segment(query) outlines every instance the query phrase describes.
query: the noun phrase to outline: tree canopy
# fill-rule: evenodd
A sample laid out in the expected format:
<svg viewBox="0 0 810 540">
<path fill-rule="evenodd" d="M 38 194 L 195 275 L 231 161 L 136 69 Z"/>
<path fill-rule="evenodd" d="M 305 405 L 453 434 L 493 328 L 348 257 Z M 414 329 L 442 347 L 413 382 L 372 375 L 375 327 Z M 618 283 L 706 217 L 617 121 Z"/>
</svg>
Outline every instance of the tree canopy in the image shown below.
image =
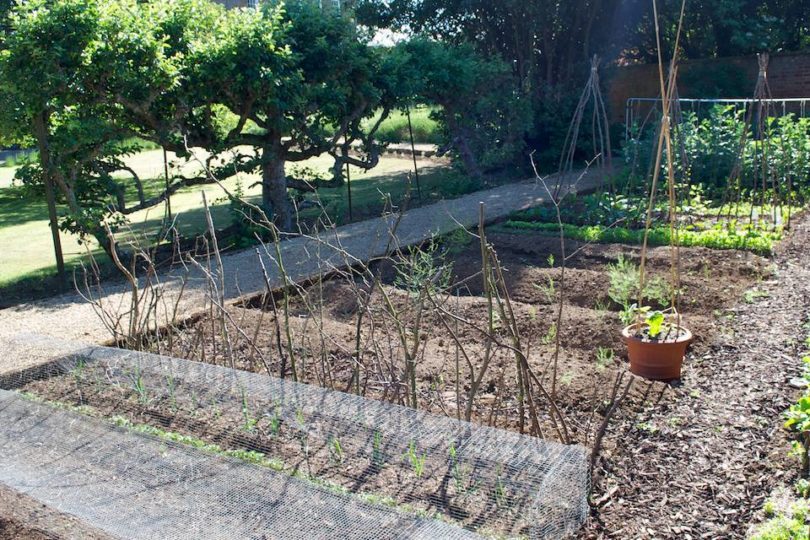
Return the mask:
<svg viewBox="0 0 810 540">
<path fill-rule="evenodd" d="M 540 0 L 529 2 L 521 0 L 387 0 L 360 0 L 357 7 L 358 21 L 373 28 L 387 28 L 428 35 L 445 41 L 472 43 L 487 56 L 498 55 L 511 65 L 523 84 L 530 84 L 539 92 L 546 85 L 558 85 L 585 77 L 580 69 L 595 53 L 609 63 L 617 59 L 655 61 L 656 53 L 651 0 Z M 766 50 L 773 52 L 804 49 L 810 46 L 810 23 L 806 15 L 810 9 L 810 0 L 687 0 L 682 54 L 687 58 L 752 54 Z M 658 0 L 658 6 L 665 47 L 671 50 L 682 0 Z"/>
<path fill-rule="evenodd" d="M 172 0 L 165 2 L 78 0 L 34 0 L 16 5 L 10 12 L 0 60 L 0 119 L 7 142 L 33 142 L 39 151 L 39 163 L 21 169 L 18 176 L 35 192 L 42 188 L 55 188 L 65 208 L 59 226 L 83 236 L 93 236 L 109 250 L 107 228 L 115 228 L 130 213 L 159 204 L 182 187 L 214 181 L 205 171 L 191 176 L 175 175 L 159 193 L 148 196 L 143 182 L 121 159 L 137 148 L 128 143 L 134 137 L 150 141 L 184 156 L 193 148 L 202 149 L 217 178 L 241 171 L 260 173 L 264 208 L 282 229 L 292 229 L 294 216 L 289 189 L 311 191 L 323 186 L 340 186 L 346 163 L 368 169 L 377 165 L 380 147 L 374 136 L 393 108 L 416 102 L 440 105 L 439 116 L 459 156 L 474 176 L 520 148 L 522 133 L 511 94 L 518 96 L 508 66 L 496 58 L 485 60 L 472 47 L 422 39 L 395 47 L 373 47 L 347 14 L 322 10 L 313 0 L 266 1 L 257 9 L 228 10 L 209 0 Z M 324 154 L 334 157 L 332 178 L 312 179 L 290 177 L 284 165 Z"/>
</svg>

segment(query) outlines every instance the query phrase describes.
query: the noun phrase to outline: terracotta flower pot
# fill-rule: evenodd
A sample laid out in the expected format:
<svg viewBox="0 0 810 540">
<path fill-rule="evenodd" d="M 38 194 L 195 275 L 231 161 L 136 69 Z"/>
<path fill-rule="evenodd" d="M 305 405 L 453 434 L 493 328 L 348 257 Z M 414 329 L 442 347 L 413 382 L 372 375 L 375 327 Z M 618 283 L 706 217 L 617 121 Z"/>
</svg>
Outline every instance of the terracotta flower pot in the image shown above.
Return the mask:
<svg viewBox="0 0 810 540">
<path fill-rule="evenodd" d="M 676 341 L 666 342 L 660 342 L 644 341 L 634 335 L 637 325 L 633 324 L 623 329 L 622 335 L 627 345 L 631 372 L 639 376 L 653 380 L 668 381 L 679 379 L 686 350 L 693 339 L 693 335 L 688 329 L 681 327 L 682 334 Z"/>
</svg>

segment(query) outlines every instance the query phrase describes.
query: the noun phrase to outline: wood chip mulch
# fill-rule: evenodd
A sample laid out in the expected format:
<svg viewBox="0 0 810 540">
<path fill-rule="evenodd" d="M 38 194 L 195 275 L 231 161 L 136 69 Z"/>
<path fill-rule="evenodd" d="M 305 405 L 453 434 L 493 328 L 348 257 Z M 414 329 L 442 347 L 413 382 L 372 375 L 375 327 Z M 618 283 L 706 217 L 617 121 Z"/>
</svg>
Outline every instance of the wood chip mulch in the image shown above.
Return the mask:
<svg viewBox="0 0 810 540">
<path fill-rule="evenodd" d="M 783 413 L 801 392 L 789 382 L 800 374 L 803 342 L 810 331 L 806 327 L 810 303 L 810 217 L 807 213 L 794 224 L 793 232 L 780 246 L 774 258 L 776 267 L 773 279 L 757 286 L 762 295 L 753 295 L 728 312 L 718 315 L 719 335 L 702 357 L 687 357 L 684 378 L 657 407 L 627 412 L 615 419 L 608 434 L 614 444 L 604 453 L 596 470 L 592 516 L 579 536 L 583 538 L 647 538 L 710 539 L 743 538 L 760 516 L 763 503 L 777 486 L 792 484 L 798 464 L 787 455 L 790 445 L 788 434 L 782 429 Z"/>
</svg>

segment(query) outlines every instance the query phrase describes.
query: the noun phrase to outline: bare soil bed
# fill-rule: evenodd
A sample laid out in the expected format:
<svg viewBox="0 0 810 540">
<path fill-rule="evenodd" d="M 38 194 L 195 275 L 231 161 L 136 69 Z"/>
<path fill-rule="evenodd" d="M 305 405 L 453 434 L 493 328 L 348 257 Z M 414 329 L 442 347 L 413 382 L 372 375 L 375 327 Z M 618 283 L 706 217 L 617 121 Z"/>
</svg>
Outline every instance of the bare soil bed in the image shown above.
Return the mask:
<svg viewBox="0 0 810 540">
<path fill-rule="evenodd" d="M 47 507 L 25 495 L 16 492 L 0 484 L 0 540 L 56 540 L 64 538 L 80 538 L 90 540 L 107 540 L 109 537 L 101 532 L 87 526 L 75 518 L 62 514 Z"/>
<path fill-rule="evenodd" d="M 454 293 L 421 310 L 414 307 L 414 292 L 408 289 L 408 273 L 417 270 L 386 261 L 373 268 L 399 318 L 390 317 L 391 310 L 377 293 L 364 311 L 358 299 L 358 291 L 368 291 L 369 285 L 353 275 L 316 282 L 285 299 L 280 293 L 229 307 L 225 320 L 213 311 L 154 343 L 156 352 L 276 376 L 291 377 L 293 361 L 299 381 L 344 391 L 359 390 L 366 397 L 407 405 L 409 386 L 397 323 L 411 326 L 404 339 L 419 332 L 414 380 L 419 409 L 462 418 L 472 378 L 455 340 L 462 346 L 475 373 L 480 373 L 488 349 L 475 325 L 487 325 L 489 311 L 481 276 L 481 248 L 475 242 L 449 247 L 441 260 L 449 265 Z M 498 255 L 521 335 L 528 345 L 528 363 L 546 387 L 556 389 L 556 404 L 567 421 L 571 441 L 590 447 L 606 410 L 604 402 L 619 374 L 627 369 L 626 350 L 620 338 L 619 307 L 609 301 L 607 266 L 621 255 L 637 261 L 640 249 L 621 245 L 584 245 L 569 241 L 565 287 L 560 287 L 560 263 L 548 264 L 562 259 L 557 239 L 536 235 L 493 232 L 489 238 Z M 301 438 L 291 431 L 268 442 L 269 419 L 249 430 L 240 429 L 246 418 L 203 407 L 205 396 L 195 396 L 197 414 L 179 418 L 176 404 L 143 402 L 132 388 L 112 387 L 91 393 L 78 388 L 74 374 L 31 383 L 23 389 L 50 400 L 91 406 L 106 416 L 123 415 L 134 422 L 155 425 L 232 448 L 257 449 L 311 475 L 354 490 L 378 493 L 402 502 L 429 501 L 447 515 L 473 528 L 483 524 L 511 534 L 523 534 L 526 524 L 503 516 L 496 488 L 479 490 L 480 502 L 469 503 L 470 492 L 457 482 L 448 489 L 448 477 L 407 477 L 393 469 L 358 480 L 358 474 L 373 463 L 345 463 L 332 447 L 315 448 L 303 459 Z M 740 302 L 744 292 L 771 274 L 771 262 L 747 252 L 681 249 L 681 310 L 686 324 L 696 336 L 686 363 L 686 380 L 701 369 L 708 354 L 728 341 L 727 311 Z M 686 388 L 637 380 L 618 412 L 621 427 L 609 430 L 602 447 L 609 469 L 598 468 L 595 499 L 604 507 L 615 492 L 615 485 L 603 479 L 628 476 L 634 461 L 617 458 L 627 443 L 622 439 L 638 414 L 677 402 L 689 393 Z M 497 346 L 471 406 L 471 421 L 514 431 L 529 431 L 526 411 L 521 419 L 516 380 L 518 372 L 511 349 Z M 653 275 L 666 276 L 671 268 L 668 248 L 650 249 L 649 268 Z M 562 293 L 564 305 L 557 383 L 552 382 L 557 304 Z M 559 428 L 544 402 L 538 399 L 541 434 L 553 439 Z M 586 534 L 598 536 L 621 524 L 602 522 L 597 514 Z M 465 498 L 465 508 L 454 504 L 455 498 Z M 613 351 L 598 357 L 596 350 Z M 353 379 L 360 365 L 361 379 Z"/>
<path fill-rule="evenodd" d="M 558 389 L 560 404 L 571 417 L 577 442 L 587 443 L 585 427 L 594 390 L 614 379 L 617 372 L 627 368 L 626 349 L 620 335 L 620 307 L 609 301 L 607 266 L 622 256 L 638 262 L 639 248 L 621 245 L 585 245 L 569 240 L 567 250 L 576 254 L 567 264 L 565 290 Z M 341 278 L 310 286 L 305 292 L 312 304 L 323 307 L 316 317 L 293 295 L 289 315 L 293 346 L 299 363 L 299 381 L 349 391 L 354 360 L 358 306 L 354 285 Z M 558 239 L 538 235 L 497 233 L 490 236 L 504 270 L 504 276 L 524 339 L 530 343 L 532 368 L 549 384 L 554 346 L 554 324 L 558 306 L 560 269 L 548 267 L 549 255 L 561 260 Z M 744 292 L 768 276 L 772 265 L 767 259 L 745 252 L 687 248 L 681 249 L 681 309 L 683 320 L 696 336 L 689 358 L 699 358 L 723 336 L 725 310 L 740 302 Z M 421 322 L 423 344 L 417 366 L 419 408 L 456 417 L 455 374 L 456 346 L 432 310 L 425 310 Z M 231 307 L 230 318 L 252 338 L 266 360 L 260 363 L 255 349 L 235 337 L 233 364 L 240 369 L 290 377 L 290 367 L 283 328 L 280 339 L 275 330 L 277 320 L 270 308 L 256 309 L 257 300 L 248 307 Z M 515 373 L 513 357 L 508 350 L 499 352 L 483 383 L 484 390 L 475 403 L 473 421 L 507 429 L 517 429 L 514 384 Z M 487 310 L 480 277 L 481 255 L 475 242 L 447 259 L 452 263 L 452 283 L 460 283 L 457 296 L 447 299 L 443 307 L 462 319 L 485 325 Z M 171 355 L 230 366 L 217 324 L 209 317 L 205 317 L 174 335 Z M 385 373 L 398 367 L 402 358 L 384 358 L 393 348 L 391 335 L 377 328 L 378 334 L 384 334 L 384 346 L 369 347 L 367 362 L 384 364 L 377 380 L 370 376 L 362 383 L 363 395 L 406 405 L 401 373 Z M 394 268 L 387 263 L 379 270 L 387 292 L 397 307 L 407 312 L 410 295 L 403 289 Z M 649 250 L 649 270 L 653 276 L 667 277 L 670 270 L 669 249 L 659 248 Z M 480 354 L 469 354 L 473 363 L 481 357 L 481 335 L 472 329 L 460 324 L 457 333 L 465 348 Z M 596 351 L 601 348 L 615 352 L 612 362 L 598 366 Z M 275 301 L 279 325 L 283 327 L 282 301 L 277 294 Z M 459 384 L 462 390 L 470 384 L 462 365 Z M 370 309 L 382 312 L 384 307 L 375 303 Z M 657 393 L 669 386 L 655 384 Z M 161 351 L 167 353 L 165 337 Z"/>
</svg>

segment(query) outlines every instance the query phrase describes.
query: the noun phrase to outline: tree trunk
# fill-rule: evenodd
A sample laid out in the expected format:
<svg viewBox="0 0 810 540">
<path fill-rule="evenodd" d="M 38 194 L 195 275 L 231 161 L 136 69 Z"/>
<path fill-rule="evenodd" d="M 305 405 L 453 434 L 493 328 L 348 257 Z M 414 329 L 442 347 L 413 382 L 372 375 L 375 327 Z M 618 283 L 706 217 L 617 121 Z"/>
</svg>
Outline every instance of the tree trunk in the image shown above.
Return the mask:
<svg viewBox="0 0 810 540">
<path fill-rule="evenodd" d="M 67 282 L 62 248 L 59 230 L 53 179 L 51 168 L 49 148 L 47 138 L 46 118 L 44 114 L 40 114 L 35 117 L 34 124 L 34 131 L 37 139 L 40 158 L 40 165 L 43 170 L 46 198 L 49 216 L 49 223 L 52 234 L 52 238 L 59 282 L 61 289 L 65 287 Z"/>
<path fill-rule="evenodd" d="M 265 149 L 265 159 L 262 166 L 262 205 L 264 210 L 277 227 L 283 231 L 292 231 L 295 220 L 295 213 L 287 189 L 287 180 L 285 170 L 285 160 L 280 156 L 279 152 Z"/>
<path fill-rule="evenodd" d="M 467 174 L 476 179 L 482 180 L 484 175 L 476 157 L 469 145 L 465 130 L 459 124 L 455 118 L 452 109 L 445 107 L 445 116 L 450 133 L 459 155 Z"/>
<path fill-rule="evenodd" d="M 54 162 L 49 143 L 48 127 L 49 119 L 47 113 L 43 112 L 34 116 L 33 127 L 40 156 L 40 163 L 43 173 L 49 212 L 49 216 L 60 279 L 66 282 L 66 277 L 57 221 L 56 200 L 54 189 L 58 189 L 64 197 L 70 211 L 78 220 L 82 214 L 82 208 L 71 183 L 65 177 L 58 165 Z M 90 234 L 96 239 L 102 249 L 112 258 L 112 245 L 103 226 L 99 224 L 90 230 L 82 230 L 86 234 Z M 128 260 L 125 254 L 118 252 L 120 260 Z"/>
</svg>

